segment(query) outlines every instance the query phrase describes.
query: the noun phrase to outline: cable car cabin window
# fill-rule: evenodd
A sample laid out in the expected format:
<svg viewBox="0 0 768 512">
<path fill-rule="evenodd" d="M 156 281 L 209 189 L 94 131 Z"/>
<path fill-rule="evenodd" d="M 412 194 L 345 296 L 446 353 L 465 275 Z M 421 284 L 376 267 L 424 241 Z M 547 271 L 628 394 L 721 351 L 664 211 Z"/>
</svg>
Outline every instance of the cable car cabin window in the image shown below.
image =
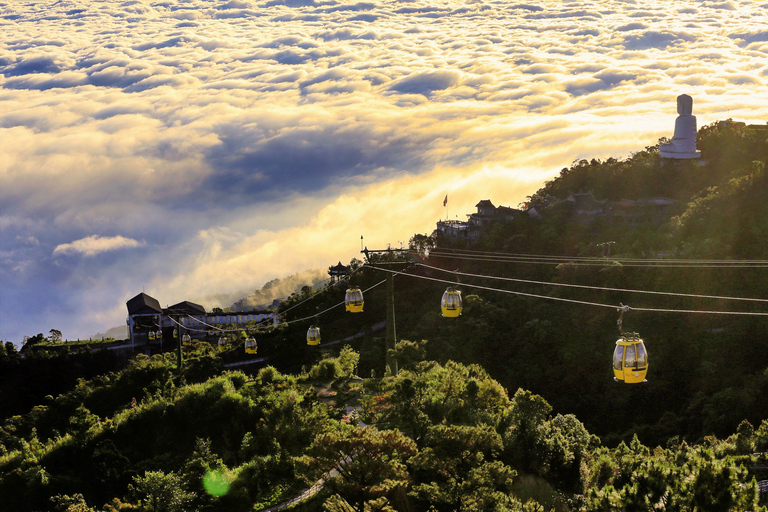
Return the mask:
<svg viewBox="0 0 768 512">
<path fill-rule="evenodd" d="M 364 303 L 362 291 L 358 288 L 349 288 L 346 292 L 345 296 L 345 300 L 346 310 L 350 312 L 357 313 L 362 312 Z"/>
<path fill-rule="evenodd" d="M 307 345 L 319 345 L 321 340 L 320 331 L 319 327 L 312 326 L 308 329 L 307 336 Z"/>
<path fill-rule="evenodd" d="M 448 287 L 441 298 L 442 317 L 455 318 L 461 315 L 462 311 L 462 305 L 461 292 L 450 287 Z"/>
<path fill-rule="evenodd" d="M 444 307 L 451 309 L 455 309 L 461 306 L 461 301 L 460 296 L 453 294 L 446 294 L 444 298 Z"/>
<path fill-rule="evenodd" d="M 643 342 L 637 344 L 637 362 L 636 367 L 643 367 L 647 366 L 647 353 L 645 349 Z"/>
<path fill-rule="evenodd" d="M 358 290 L 348 291 L 347 303 L 353 305 L 359 305 L 363 303 L 362 293 Z"/>
<path fill-rule="evenodd" d="M 624 353 L 624 347 L 618 344 L 615 349 L 614 356 L 614 369 L 618 371 L 622 370 L 623 359 Z"/>
<path fill-rule="evenodd" d="M 625 355 L 625 366 L 630 367 L 636 367 L 635 349 L 634 345 L 626 346 Z"/>
</svg>

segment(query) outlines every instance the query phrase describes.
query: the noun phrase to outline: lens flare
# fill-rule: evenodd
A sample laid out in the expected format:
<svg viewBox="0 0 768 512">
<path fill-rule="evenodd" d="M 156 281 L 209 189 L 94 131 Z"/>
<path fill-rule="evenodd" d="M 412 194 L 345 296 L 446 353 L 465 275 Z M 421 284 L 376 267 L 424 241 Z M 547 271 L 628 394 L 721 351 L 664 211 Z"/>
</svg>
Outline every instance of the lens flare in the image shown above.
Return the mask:
<svg viewBox="0 0 768 512">
<path fill-rule="evenodd" d="M 218 497 L 224 496 L 228 493 L 230 486 L 229 478 L 225 472 L 220 469 L 208 471 L 203 478 L 203 485 L 205 489 L 210 495 Z"/>
</svg>

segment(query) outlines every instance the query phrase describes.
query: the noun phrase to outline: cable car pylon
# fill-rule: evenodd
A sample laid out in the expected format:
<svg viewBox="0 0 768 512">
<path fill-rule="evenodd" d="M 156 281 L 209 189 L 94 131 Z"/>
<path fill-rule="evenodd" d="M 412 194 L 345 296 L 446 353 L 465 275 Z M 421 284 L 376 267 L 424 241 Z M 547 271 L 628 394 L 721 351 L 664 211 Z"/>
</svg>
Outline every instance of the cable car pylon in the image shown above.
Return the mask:
<svg viewBox="0 0 768 512">
<path fill-rule="evenodd" d="M 397 338 L 396 333 L 395 308 L 394 299 L 394 274 L 390 272 L 386 272 L 386 339 L 385 346 L 386 354 L 385 356 L 387 371 L 390 375 L 395 376 L 398 372 L 398 367 L 396 359 L 394 357 L 394 350 Z M 370 250 L 366 247 L 361 251 L 365 256 L 368 264 L 375 268 L 375 256 L 384 256 L 380 263 L 411 264 L 410 250 L 406 249 L 393 249 L 389 247 L 383 250 Z"/>
<path fill-rule="evenodd" d="M 395 316 L 394 293 L 394 275 L 387 272 L 386 279 L 386 291 L 387 295 L 386 314 L 386 365 L 389 372 L 392 376 L 396 376 L 398 372 L 397 360 L 393 356 L 397 338 L 396 335 Z"/>
</svg>

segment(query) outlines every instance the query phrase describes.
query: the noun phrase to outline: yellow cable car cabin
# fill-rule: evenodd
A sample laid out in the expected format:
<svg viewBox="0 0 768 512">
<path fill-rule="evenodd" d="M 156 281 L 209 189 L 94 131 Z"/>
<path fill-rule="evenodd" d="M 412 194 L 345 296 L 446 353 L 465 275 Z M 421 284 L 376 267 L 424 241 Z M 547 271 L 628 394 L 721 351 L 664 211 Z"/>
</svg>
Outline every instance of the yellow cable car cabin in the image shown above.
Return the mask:
<svg viewBox="0 0 768 512">
<path fill-rule="evenodd" d="M 148 333 L 148 339 L 150 342 L 155 341 L 156 337 L 155 331 L 150 330 Z"/>
<path fill-rule="evenodd" d="M 460 316 L 462 313 L 462 303 L 461 292 L 450 287 L 448 287 L 442 297 L 441 303 L 442 315 L 443 317 L 454 318 Z"/>
<path fill-rule="evenodd" d="M 225 337 L 222 336 L 218 338 L 218 344 L 219 346 L 223 346 L 226 345 L 227 341 Z"/>
<path fill-rule="evenodd" d="M 244 344 L 245 350 L 246 354 L 256 354 L 258 349 L 256 340 L 251 337 L 247 337 Z"/>
<path fill-rule="evenodd" d="M 314 346 L 319 345 L 321 340 L 320 331 L 319 327 L 313 325 L 308 329 L 307 334 L 307 345 Z"/>
<path fill-rule="evenodd" d="M 353 287 L 346 290 L 345 302 L 346 310 L 353 313 L 358 313 L 363 311 L 363 307 L 364 303 L 362 291 L 357 287 Z"/>
<path fill-rule="evenodd" d="M 637 383 L 645 382 L 648 368 L 648 354 L 643 341 L 637 334 L 627 334 L 625 333 L 617 340 L 613 358 L 614 380 L 632 384 Z"/>
</svg>

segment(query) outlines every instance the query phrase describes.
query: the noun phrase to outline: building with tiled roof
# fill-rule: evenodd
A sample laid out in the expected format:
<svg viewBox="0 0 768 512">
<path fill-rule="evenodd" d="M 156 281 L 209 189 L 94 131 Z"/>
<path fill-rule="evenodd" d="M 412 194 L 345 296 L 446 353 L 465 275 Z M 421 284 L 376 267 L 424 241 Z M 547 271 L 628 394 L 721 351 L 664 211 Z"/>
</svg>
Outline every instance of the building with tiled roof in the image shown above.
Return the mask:
<svg viewBox="0 0 768 512">
<path fill-rule="evenodd" d="M 184 334 L 189 334 L 193 339 L 217 341 L 220 334 L 220 330 L 226 326 L 235 326 L 235 328 L 244 328 L 246 323 L 252 321 L 259 322 L 274 321 L 275 313 L 264 311 L 208 312 L 202 305 L 188 301 L 183 301 L 163 309 L 158 300 L 142 292 L 127 301 L 128 316 L 126 322 L 129 328 L 129 336 L 132 344 L 146 344 L 156 337 L 158 343 L 179 339 Z M 162 334 L 157 336 L 158 330 Z"/>
</svg>

